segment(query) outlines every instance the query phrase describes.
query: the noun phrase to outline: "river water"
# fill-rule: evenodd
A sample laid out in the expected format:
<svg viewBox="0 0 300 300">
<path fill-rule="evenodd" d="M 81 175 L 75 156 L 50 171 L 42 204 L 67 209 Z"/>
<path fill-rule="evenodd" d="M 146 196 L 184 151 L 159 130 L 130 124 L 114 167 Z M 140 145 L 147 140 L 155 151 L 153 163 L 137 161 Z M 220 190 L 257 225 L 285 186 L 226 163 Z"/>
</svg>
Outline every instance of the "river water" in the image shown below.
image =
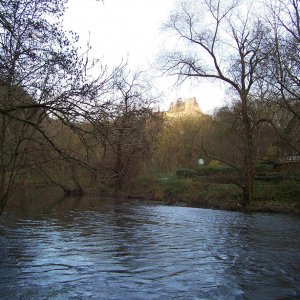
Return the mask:
<svg viewBox="0 0 300 300">
<path fill-rule="evenodd" d="M 46 200 L 40 199 L 14 203 L 0 219 L 0 299 L 300 299 L 300 217 L 266 214 L 251 214 L 185 207 L 174 207 L 149 204 L 137 201 L 122 201 L 94 198 Z"/>
</svg>

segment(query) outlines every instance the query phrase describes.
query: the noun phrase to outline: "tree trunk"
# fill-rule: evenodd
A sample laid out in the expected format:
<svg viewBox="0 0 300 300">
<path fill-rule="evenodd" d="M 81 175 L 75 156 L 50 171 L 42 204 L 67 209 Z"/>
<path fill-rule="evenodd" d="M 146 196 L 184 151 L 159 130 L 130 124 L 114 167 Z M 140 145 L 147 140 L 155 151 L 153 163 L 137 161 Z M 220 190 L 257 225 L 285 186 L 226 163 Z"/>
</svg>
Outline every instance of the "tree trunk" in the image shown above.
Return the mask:
<svg viewBox="0 0 300 300">
<path fill-rule="evenodd" d="M 254 175 L 254 165 L 253 158 L 254 154 L 253 149 L 253 133 L 251 124 L 251 120 L 248 114 L 248 105 L 247 96 L 243 95 L 241 98 L 242 102 L 242 119 L 244 127 L 245 136 L 244 163 L 244 173 L 243 196 L 243 200 L 242 205 L 245 210 L 251 202 L 253 197 Z"/>
<path fill-rule="evenodd" d="M 245 173 L 244 186 L 244 190 L 243 205 L 245 209 L 249 205 L 252 200 L 253 196 L 254 177 L 253 158 L 253 151 L 252 136 L 251 138 L 247 139 L 246 144 L 247 142 L 247 148 L 245 152 L 245 168 L 244 173 Z"/>
<path fill-rule="evenodd" d="M 8 197 L 8 193 L 1 190 L 0 193 L 0 216 L 1 216 L 5 209 L 7 205 Z"/>
<path fill-rule="evenodd" d="M 123 169 L 122 158 L 122 144 L 121 140 L 123 133 L 123 129 L 121 129 L 119 133 L 118 141 L 117 145 L 116 154 L 116 158 L 114 172 L 115 176 L 114 189 L 114 193 L 116 196 L 120 192 L 122 185 L 122 179 L 123 175 L 122 173 Z"/>
</svg>

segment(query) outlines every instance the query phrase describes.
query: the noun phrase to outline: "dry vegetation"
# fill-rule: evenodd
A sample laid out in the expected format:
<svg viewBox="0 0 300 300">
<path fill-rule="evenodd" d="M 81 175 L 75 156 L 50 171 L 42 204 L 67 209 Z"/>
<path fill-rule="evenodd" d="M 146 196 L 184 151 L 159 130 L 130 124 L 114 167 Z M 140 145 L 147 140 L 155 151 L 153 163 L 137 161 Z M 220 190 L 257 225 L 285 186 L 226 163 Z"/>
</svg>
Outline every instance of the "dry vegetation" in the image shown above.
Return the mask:
<svg viewBox="0 0 300 300">
<path fill-rule="evenodd" d="M 75 47 L 77 35 L 67 36 L 58 23 L 50 23 L 55 18 L 59 19 L 64 15 L 65 1 L 41 0 L 3 0 L 0 6 L 0 214 L 4 211 L 12 190 L 17 185 L 57 185 L 67 194 L 96 193 L 100 195 L 123 195 L 163 200 L 171 203 L 182 201 L 202 206 L 232 209 L 253 209 L 279 211 L 299 211 L 300 101 L 300 56 L 299 0 L 279 0 L 264 4 L 264 16 L 254 15 L 250 7 L 246 15 L 240 14 L 246 6 L 240 7 L 236 1 L 184 1 L 171 16 L 165 27 L 186 42 L 180 51 L 163 54 L 161 63 L 166 72 L 178 76 L 178 80 L 210 78 L 222 81 L 230 87 L 230 104 L 219 109 L 211 116 L 206 115 L 167 117 L 157 109 L 157 100 L 143 74 L 128 70 L 127 65 L 122 65 L 109 72 L 100 64 L 88 59 L 88 51 L 82 55 Z M 200 157 L 204 159 L 206 165 L 199 169 L 196 164 Z M 204 12 L 210 25 L 201 22 Z M 91 70 L 98 73 L 98 77 L 91 76 Z"/>
</svg>

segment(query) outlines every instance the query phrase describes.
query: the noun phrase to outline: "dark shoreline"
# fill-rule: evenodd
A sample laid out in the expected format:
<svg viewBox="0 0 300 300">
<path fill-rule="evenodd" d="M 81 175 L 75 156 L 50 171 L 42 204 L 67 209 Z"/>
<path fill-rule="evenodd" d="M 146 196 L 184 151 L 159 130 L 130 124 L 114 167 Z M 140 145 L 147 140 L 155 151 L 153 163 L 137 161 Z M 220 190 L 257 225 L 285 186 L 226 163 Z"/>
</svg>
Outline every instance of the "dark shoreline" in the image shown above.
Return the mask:
<svg viewBox="0 0 300 300">
<path fill-rule="evenodd" d="M 197 208 L 222 210 L 227 211 L 235 211 L 249 213 L 268 213 L 294 215 L 299 216 L 300 214 L 300 209 L 293 202 L 289 203 L 269 200 L 254 200 L 246 211 L 245 208 L 244 210 L 238 199 L 224 199 L 220 194 L 220 197 L 215 197 L 215 195 L 207 198 L 202 198 L 192 195 L 185 195 L 167 196 L 163 194 L 153 193 L 129 193 L 123 192 L 118 195 L 115 195 L 111 193 L 103 193 L 95 191 L 86 191 L 81 195 L 64 195 L 63 191 L 54 187 L 44 186 L 20 186 L 23 197 L 26 193 L 26 198 L 29 199 L 36 196 L 41 197 L 46 193 L 55 195 L 54 198 L 60 198 L 59 202 L 62 202 L 67 199 L 74 198 L 94 197 L 115 201 L 121 201 L 132 200 L 156 205 L 177 206 L 181 206 Z M 15 205 L 13 202 L 18 199 L 11 199 L 8 203 L 8 208 Z"/>
</svg>

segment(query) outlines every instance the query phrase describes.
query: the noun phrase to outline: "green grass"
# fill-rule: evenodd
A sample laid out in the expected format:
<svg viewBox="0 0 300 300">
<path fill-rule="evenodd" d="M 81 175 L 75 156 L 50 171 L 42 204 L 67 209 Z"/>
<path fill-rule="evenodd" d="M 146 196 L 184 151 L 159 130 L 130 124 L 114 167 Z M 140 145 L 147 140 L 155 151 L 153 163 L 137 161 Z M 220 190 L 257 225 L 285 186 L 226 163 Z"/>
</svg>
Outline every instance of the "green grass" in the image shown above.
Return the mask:
<svg viewBox="0 0 300 300">
<path fill-rule="evenodd" d="M 176 175 L 181 178 L 193 178 L 197 176 L 197 172 L 195 170 L 186 168 L 180 168 L 182 169 L 177 169 L 176 171 Z"/>
<path fill-rule="evenodd" d="M 254 177 L 256 181 L 259 181 L 278 182 L 284 178 L 285 177 L 281 174 L 271 174 L 267 175 L 255 175 L 255 177 Z"/>
<path fill-rule="evenodd" d="M 267 163 L 259 163 L 254 166 L 254 170 L 256 175 L 264 175 L 269 174 L 274 171 L 275 164 L 270 162 L 265 162 Z"/>
<path fill-rule="evenodd" d="M 236 186 L 237 185 L 229 184 L 218 184 L 214 183 L 209 185 L 206 190 L 198 191 L 197 195 L 200 200 L 203 200 L 216 203 L 217 202 L 218 202 L 222 205 L 226 205 L 225 204 L 230 202 L 231 204 L 234 200 L 237 204 L 238 203 L 242 196 L 242 194 L 241 189 Z"/>
<path fill-rule="evenodd" d="M 281 202 L 298 204 L 300 201 L 300 183 L 295 181 L 289 180 L 280 180 L 276 182 L 256 182 L 254 189 L 254 200 L 259 201 L 259 200 Z"/>
<path fill-rule="evenodd" d="M 166 197 L 172 197 L 180 195 L 184 193 L 191 184 L 191 179 L 181 178 L 179 178 L 173 175 L 167 174 L 169 175 L 163 175 L 161 174 L 156 180 L 157 183 L 159 187 L 163 192 Z"/>
<path fill-rule="evenodd" d="M 196 171 L 199 176 L 220 175 L 225 174 L 231 174 L 235 173 L 235 169 L 229 166 L 221 165 L 219 166 L 202 166 L 198 167 Z"/>
<path fill-rule="evenodd" d="M 214 182 L 210 182 L 200 177 L 189 177 L 179 176 L 173 173 L 159 174 L 149 176 L 143 176 L 138 179 L 141 195 L 145 194 L 158 200 L 177 199 L 184 201 L 190 204 L 205 207 L 214 207 L 224 209 L 240 209 L 240 205 L 242 198 L 242 189 L 233 184 L 222 184 Z M 296 211 L 300 209 L 300 182 L 295 180 L 285 179 L 275 174 L 265 175 L 260 175 L 266 180 L 255 180 L 253 201 L 250 206 L 250 210 L 257 211 L 265 211 L 288 212 Z"/>
</svg>

